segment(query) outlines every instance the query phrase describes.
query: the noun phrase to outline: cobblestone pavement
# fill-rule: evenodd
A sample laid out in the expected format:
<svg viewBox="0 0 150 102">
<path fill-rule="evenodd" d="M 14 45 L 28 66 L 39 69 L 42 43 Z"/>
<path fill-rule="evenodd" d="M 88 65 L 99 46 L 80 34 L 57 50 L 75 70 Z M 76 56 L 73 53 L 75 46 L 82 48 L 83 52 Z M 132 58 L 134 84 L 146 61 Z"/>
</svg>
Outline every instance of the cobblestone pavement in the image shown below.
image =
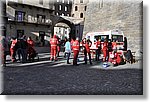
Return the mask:
<svg viewBox="0 0 150 102">
<path fill-rule="evenodd" d="M 73 94 L 84 95 L 90 94 L 109 95 L 123 95 L 121 94 L 128 95 L 132 95 L 134 94 L 139 95 L 143 94 L 143 71 L 140 65 L 141 63 L 139 62 L 132 64 L 121 65 L 116 67 L 111 66 L 107 68 L 103 68 L 101 64 L 99 63 L 94 62 L 93 65 L 84 65 L 82 61 L 81 61 L 79 62 L 80 66 L 67 65 L 65 60 L 64 59 L 60 57 L 58 62 L 53 62 L 49 61 L 49 54 L 40 54 L 39 57 L 40 57 L 40 61 L 39 62 L 20 64 L 22 63 L 15 63 L 13 64 L 8 62 L 6 67 L 4 68 L 2 72 L 4 76 L 4 90 L 2 94 L 52 94 L 57 95 L 68 94 L 75 95 Z M 78 59 L 82 60 L 82 58 Z"/>
</svg>

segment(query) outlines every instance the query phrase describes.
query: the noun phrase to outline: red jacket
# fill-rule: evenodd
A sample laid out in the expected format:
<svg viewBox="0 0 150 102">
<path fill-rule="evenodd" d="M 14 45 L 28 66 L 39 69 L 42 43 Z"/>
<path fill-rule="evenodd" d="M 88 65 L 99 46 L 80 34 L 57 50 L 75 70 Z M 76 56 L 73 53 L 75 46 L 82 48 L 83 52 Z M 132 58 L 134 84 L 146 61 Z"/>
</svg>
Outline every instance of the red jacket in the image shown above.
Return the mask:
<svg viewBox="0 0 150 102">
<path fill-rule="evenodd" d="M 86 40 L 85 46 L 87 53 L 90 53 L 90 48 L 92 44 L 91 42 L 87 42 Z"/>
<path fill-rule="evenodd" d="M 112 49 L 115 49 L 117 47 L 117 43 L 116 42 L 112 42 Z"/>
<path fill-rule="evenodd" d="M 17 40 L 12 40 L 11 47 L 9 48 L 14 49 L 17 42 Z"/>
<path fill-rule="evenodd" d="M 96 50 L 97 49 L 101 47 L 101 43 L 102 42 L 99 41 L 95 42 L 96 46 Z"/>
<path fill-rule="evenodd" d="M 33 49 L 34 44 L 33 40 L 27 40 L 28 46 L 28 47 L 32 47 Z"/>
<path fill-rule="evenodd" d="M 79 47 L 79 42 L 76 40 L 72 42 L 72 49 L 75 50 L 79 50 L 80 46 Z"/>
<path fill-rule="evenodd" d="M 58 43 L 58 38 L 57 40 L 56 35 L 54 35 L 53 38 L 50 39 L 50 43 L 51 47 L 56 47 Z"/>
</svg>

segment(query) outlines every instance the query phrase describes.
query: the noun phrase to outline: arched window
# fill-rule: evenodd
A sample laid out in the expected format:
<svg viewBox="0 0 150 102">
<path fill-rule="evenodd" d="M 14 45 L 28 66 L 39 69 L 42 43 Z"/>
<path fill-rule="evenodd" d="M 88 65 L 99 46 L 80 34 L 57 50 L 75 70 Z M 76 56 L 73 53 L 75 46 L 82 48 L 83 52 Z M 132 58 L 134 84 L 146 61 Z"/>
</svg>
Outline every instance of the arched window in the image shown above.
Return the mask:
<svg viewBox="0 0 150 102">
<path fill-rule="evenodd" d="M 67 11 L 67 6 L 65 6 L 65 11 Z"/>
<path fill-rule="evenodd" d="M 83 18 L 83 13 L 81 13 L 80 16 L 80 18 Z"/>
<path fill-rule="evenodd" d="M 63 9 L 62 8 L 61 4 L 60 6 L 59 4 L 59 10 Z"/>
<path fill-rule="evenodd" d="M 77 5 L 76 7 L 75 5 L 75 11 L 79 10 L 78 9 Z"/>
<path fill-rule="evenodd" d="M 85 12 L 87 8 L 87 7 L 86 5 L 85 8 Z"/>
</svg>

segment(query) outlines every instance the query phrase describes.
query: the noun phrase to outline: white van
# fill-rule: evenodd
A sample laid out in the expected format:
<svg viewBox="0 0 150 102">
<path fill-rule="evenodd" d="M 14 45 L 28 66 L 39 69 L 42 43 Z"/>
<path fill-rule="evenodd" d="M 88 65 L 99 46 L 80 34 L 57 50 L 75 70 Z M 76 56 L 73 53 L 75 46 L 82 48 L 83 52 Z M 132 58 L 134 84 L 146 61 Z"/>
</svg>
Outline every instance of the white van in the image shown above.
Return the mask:
<svg viewBox="0 0 150 102">
<path fill-rule="evenodd" d="M 86 39 L 90 39 L 92 42 L 91 50 L 95 50 L 96 48 L 96 44 L 95 46 L 94 41 L 95 43 L 97 38 L 101 39 L 101 43 L 102 45 L 101 45 L 103 49 L 103 45 L 105 39 L 113 41 L 115 41 L 113 40 L 117 41 L 117 49 L 121 49 L 120 50 L 122 49 L 123 51 L 124 47 L 124 35 L 122 31 L 118 30 L 111 30 L 107 31 L 95 32 L 91 32 L 87 33 L 85 37 Z"/>
</svg>

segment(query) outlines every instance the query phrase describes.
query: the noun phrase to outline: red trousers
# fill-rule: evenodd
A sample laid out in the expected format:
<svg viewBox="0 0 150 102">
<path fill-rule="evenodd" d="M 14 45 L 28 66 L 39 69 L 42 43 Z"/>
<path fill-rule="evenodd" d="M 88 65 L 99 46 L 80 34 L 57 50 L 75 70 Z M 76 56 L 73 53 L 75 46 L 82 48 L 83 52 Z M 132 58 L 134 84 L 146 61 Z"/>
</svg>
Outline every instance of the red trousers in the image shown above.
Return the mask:
<svg viewBox="0 0 150 102">
<path fill-rule="evenodd" d="M 73 61 L 73 65 L 77 65 L 77 60 L 79 52 L 79 50 L 73 50 L 74 56 Z"/>
<path fill-rule="evenodd" d="M 117 60 L 116 60 L 119 65 L 121 63 L 121 59 L 119 55 L 117 55 Z"/>
<path fill-rule="evenodd" d="M 60 52 L 60 46 L 57 46 L 57 51 Z"/>
<path fill-rule="evenodd" d="M 51 46 L 51 59 L 55 58 L 53 59 L 56 60 L 57 48 L 57 46 Z"/>
<path fill-rule="evenodd" d="M 103 48 L 103 57 L 104 57 L 103 61 L 106 61 L 106 59 L 108 56 L 108 50 L 104 50 Z"/>
<path fill-rule="evenodd" d="M 14 61 L 15 59 L 15 50 L 11 48 L 10 49 L 11 60 Z"/>
</svg>

